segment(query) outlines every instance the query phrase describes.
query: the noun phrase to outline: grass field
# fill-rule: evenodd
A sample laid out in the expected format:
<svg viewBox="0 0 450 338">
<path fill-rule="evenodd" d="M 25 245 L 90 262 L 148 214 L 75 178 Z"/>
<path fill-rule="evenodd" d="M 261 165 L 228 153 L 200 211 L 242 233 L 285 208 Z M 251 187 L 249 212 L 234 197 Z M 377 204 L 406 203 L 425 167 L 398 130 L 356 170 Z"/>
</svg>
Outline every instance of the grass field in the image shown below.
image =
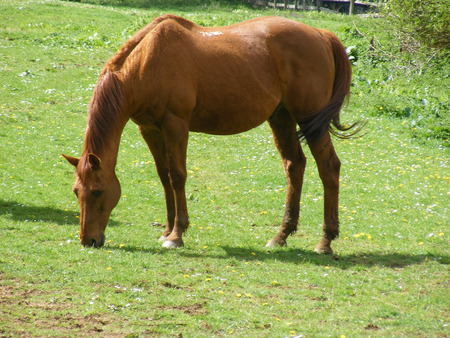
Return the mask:
<svg viewBox="0 0 450 338">
<path fill-rule="evenodd" d="M 449 65 L 401 67 L 399 63 L 368 54 L 370 38 L 383 21 L 318 13 L 275 12 L 213 5 L 179 9 L 112 7 L 57 1 L 30 1 L 8 0 L 0 3 L 0 336 L 37 336 L 182 337 L 419 336 L 450 336 L 449 299 L 450 148 L 447 140 Z M 309 160 L 305 176 L 299 232 L 290 238 L 287 247 L 267 250 L 263 245 L 276 233 L 283 213 L 285 185 L 281 164 L 267 124 L 241 135 L 219 137 L 193 133 L 190 138 L 187 191 L 191 225 L 185 239 L 185 247 L 175 250 L 163 250 L 157 241 L 165 215 L 162 188 L 156 174 L 152 158 L 131 121 L 126 127 L 122 139 L 117 169 L 123 194 L 106 230 L 107 242 L 103 249 L 81 248 L 78 238 L 78 205 L 71 191 L 73 171 L 60 154 L 78 156 L 81 152 L 87 105 L 101 67 L 130 35 L 157 15 L 169 12 L 180 14 L 204 25 L 224 25 L 260 15 L 283 15 L 336 32 L 346 45 L 355 47 L 353 98 L 343 114 L 346 121 L 368 120 L 362 138 L 334 141 L 342 163 L 340 196 L 341 236 L 334 244 L 335 256 L 318 255 L 312 251 L 321 233 L 323 192 L 313 159 L 305 148 Z M 387 47 L 388 37 L 380 33 L 375 40 Z"/>
</svg>

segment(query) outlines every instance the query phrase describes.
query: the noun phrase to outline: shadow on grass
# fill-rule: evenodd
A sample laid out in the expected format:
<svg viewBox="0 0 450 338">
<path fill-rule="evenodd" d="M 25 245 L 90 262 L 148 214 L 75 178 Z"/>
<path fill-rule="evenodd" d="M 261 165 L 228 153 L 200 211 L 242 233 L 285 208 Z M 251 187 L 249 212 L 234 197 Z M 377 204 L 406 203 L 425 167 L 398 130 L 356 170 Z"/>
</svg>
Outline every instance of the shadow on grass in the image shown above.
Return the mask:
<svg viewBox="0 0 450 338">
<path fill-rule="evenodd" d="M 51 207 L 45 207 L 29 205 L 25 205 L 16 201 L 5 201 L 0 199 L 0 217 L 8 218 L 14 221 L 23 222 L 49 222 L 61 225 L 69 225 L 71 226 L 80 224 L 78 218 L 75 216 L 80 213 L 67 210 L 63 210 Z M 107 226 L 116 226 L 120 224 L 119 222 L 110 219 Z M 4 229 L 4 227 L 0 225 L 0 229 Z"/>
<path fill-rule="evenodd" d="M 281 263 L 286 262 L 298 264 L 312 264 L 322 266 L 332 266 L 337 268 L 346 269 L 353 268 L 356 266 L 369 267 L 375 267 L 402 268 L 407 266 L 421 264 L 428 261 L 436 261 L 442 264 L 450 264 L 450 256 L 446 255 L 436 255 L 432 254 L 416 255 L 391 252 L 373 252 L 344 255 L 325 255 L 316 253 L 312 251 L 285 248 L 255 251 L 252 249 L 229 247 L 225 246 L 221 248 L 224 249 L 228 257 L 233 257 L 239 259 L 249 259 L 249 257 L 254 257 L 253 259 L 262 261 L 269 260 L 277 260 Z"/>
<path fill-rule="evenodd" d="M 253 248 L 249 248 L 222 246 L 212 251 L 206 249 L 201 251 L 189 248 L 173 249 L 164 249 L 160 247 L 154 248 L 116 245 L 108 247 L 126 252 L 140 252 L 144 253 L 165 255 L 172 253 L 186 258 L 199 259 L 205 258 L 222 259 L 233 259 L 245 261 L 279 261 L 281 264 L 286 263 L 302 265 L 303 264 L 311 264 L 319 266 L 332 266 L 343 270 L 352 269 L 378 267 L 385 267 L 395 269 L 399 269 L 413 265 L 419 265 L 426 262 L 433 261 L 446 265 L 450 263 L 450 256 L 430 254 L 417 255 L 391 252 L 373 252 L 344 255 L 325 255 L 316 253 L 312 251 L 291 248 L 269 249 L 256 250 Z"/>
</svg>

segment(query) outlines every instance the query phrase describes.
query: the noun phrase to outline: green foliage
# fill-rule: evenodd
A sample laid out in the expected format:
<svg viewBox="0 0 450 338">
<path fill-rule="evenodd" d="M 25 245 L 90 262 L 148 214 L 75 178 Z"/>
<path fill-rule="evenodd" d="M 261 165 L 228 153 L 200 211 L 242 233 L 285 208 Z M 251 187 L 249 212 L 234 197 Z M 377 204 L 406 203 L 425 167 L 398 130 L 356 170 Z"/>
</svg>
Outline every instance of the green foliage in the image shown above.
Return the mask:
<svg viewBox="0 0 450 338">
<path fill-rule="evenodd" d="M 391 0 L 387 2 L 386 11 L 389 15 L 392 22 L 400 37 L 405 48 L 410 48 L 416 41 L 428 47 L 443 48 L 450 48 L 450 8 L 448 0 L 434 0 L 430 1 L 416 0 Z"/>
<path fill-rule="evenodd" d="M 411 51 L 401 50 L 398 45 L 398 40 L 393 39 L 389 29 L 390 25 L 384 18 L 375 18 L 368 20 L 354 17 L 352 25 L 345 25 L 339 28 L 341 38 L 346 46 L 353 65 L 352 106 L 362 112 L 366 111 L 373 116 L 383 115 L 391 118 L 402 119 L 402 123 L 409 128 L 412 136 L 422 141 L 434 138 L 440 140 L 441 144 L 450 146 L 450 123 L 448 87 L 450 83 L 450 51 L 445 49 L 418 49 Z"/>
</svg>

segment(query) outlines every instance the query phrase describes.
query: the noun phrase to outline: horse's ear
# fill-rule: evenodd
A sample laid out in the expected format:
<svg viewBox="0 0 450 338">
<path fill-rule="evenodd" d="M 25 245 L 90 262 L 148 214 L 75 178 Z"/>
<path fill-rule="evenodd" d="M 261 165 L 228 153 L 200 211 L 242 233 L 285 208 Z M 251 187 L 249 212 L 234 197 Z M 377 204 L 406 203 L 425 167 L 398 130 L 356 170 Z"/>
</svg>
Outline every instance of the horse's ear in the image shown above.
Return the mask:
<svg viewBox="0 0 450 338">
<path fill-rule="evenodd" d="M 88 156 L 88 161 L 92 169 L 95 170 L 100 169 L 101 163 L 101 162 L 100 158 L 96 155 L 92 153 L 89 153 Z"/>
<path fill-rule="evenodd" d="M 63 154 L 62 155 L 69 163 L 75 167 L 77 167 L 79 162 L 79 158 L 71 157 L 72 156 L 67 156 Z"/>
</svg>

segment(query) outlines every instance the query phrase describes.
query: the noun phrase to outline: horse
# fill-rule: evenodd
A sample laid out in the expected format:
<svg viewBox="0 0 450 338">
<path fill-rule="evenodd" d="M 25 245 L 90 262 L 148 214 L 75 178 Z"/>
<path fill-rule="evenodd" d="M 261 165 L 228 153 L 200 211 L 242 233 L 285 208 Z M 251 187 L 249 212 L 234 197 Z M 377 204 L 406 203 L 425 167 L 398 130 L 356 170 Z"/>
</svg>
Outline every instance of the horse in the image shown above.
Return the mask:
<svg viewBox="0 0 450 338">
<path fill-rule="evenodd" d="M 120 184 L 115 172 L 121 134 L 129 119 L 135 123 L 154 157 L 156 168 L 164 190 L 167 213 L 167 223 L 159 239 L 167 249 L 183 246 L 182 234 L 187 230 L 189 223 L 185 191 L 188 135 L 190 131 L 219 135 L 229 135 L 245 132 L 267 121 L 271 128 L 275 144 L 280 154 L 287 181 L 286 208 L 279 232 L 266 244 L 270 247 L 286 245 L 287 236 L 297 231 L 302 185 L 306 162 L 301 143 L 305 139 L 316 162 L 324 190 L 324 209 L 323 234 L 315 249 L 317 253 L 332 254 L 331 241 L 339 236 L 338 203 L 340 162 L 336 154 L 330 134 L 345 137 L 351 134 L 345 132 L 357 124 L 345 125 L 340 123 L 340 111 L 350 92 L 351 68 L 344 46 L 333 33 L 281 17 L 261 17 L 222 27 L 203 27 L 184 18 L 173 15 L 160 16 L 132 36 L 106 64 L 100 74 L 88 107 L 88 118 L 81 158 L 63 155 L 68 162 L 76 168 L 76 177 L 73 189 L 80 206 L 80 241 L 83 246 L 102 247 L 105 242 L 105 231 L 111 212 L 120 199 Z"/>
</svg>

